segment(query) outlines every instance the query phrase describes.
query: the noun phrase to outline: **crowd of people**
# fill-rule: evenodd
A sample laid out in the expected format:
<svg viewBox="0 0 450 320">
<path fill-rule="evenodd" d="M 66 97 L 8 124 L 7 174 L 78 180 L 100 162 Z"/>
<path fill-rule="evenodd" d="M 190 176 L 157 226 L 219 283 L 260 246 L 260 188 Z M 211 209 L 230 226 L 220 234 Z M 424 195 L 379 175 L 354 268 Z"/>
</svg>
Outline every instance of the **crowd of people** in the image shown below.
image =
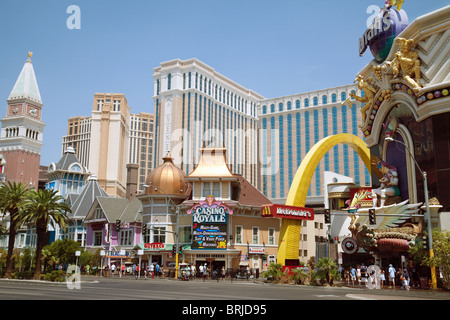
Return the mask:
<svg viewBox="0 0 450 320">
<path fill-rule="evenodd" d="M 115 265 L 117 264 L 113 263 L 110 265 L 105 265 L 103 269 L 103 274 L 112 277 L 117 276 L 121 277 L 127 274 L 131 274 L 138 278 L 141 274 L 144 278 L 144 279 L 157 277 L 160 278 L 164 278 L 164 268 L 157 263 L 153 263 L 147 266 L 141 270 L 139 264 L 135 264 L 134 265 L 126 267 L 123 263 L 120 267 Z"/>
<path fill-rule="evenodd" d="M 375 285 L 378 283 L 381 289 L 386 288 L 395 288 L 398 286 L 402 289 L 410 291 L 411 286 L 414 287 L 420 288 L 420 279 L 416 267 L 406 268 L 394 268 L 391 263 L 386 270 L 377 267 L 368 269 L 366 265 L 360 264 L 346 268 L 342 267 L 340 270 L 341 278 L 346 285 L 354 287 L 356 286 L 363 287 L 367 286 L 369 282 Z"/>
</svg>

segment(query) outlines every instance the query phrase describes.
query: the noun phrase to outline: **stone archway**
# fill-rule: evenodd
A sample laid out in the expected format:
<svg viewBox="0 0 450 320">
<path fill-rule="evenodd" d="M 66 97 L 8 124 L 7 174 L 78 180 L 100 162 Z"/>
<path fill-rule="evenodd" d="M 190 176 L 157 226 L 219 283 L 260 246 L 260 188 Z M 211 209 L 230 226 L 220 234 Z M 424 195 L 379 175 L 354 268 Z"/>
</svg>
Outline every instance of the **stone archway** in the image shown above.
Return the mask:
<svg viewBox="0 0 450 320">
<path fill-rule="evenodd" d="M 371 171 L 370 158 L 370 152 L 365 142 L 360 138 L 351 134 L 343 133 L 324 138 L 315 144 L 310 150 L 302 161 L 296 173 L 291 185 L 286 201 L 286 205 L 304 207 L 308 191 L 312 177 L 320 161 L 331 148 L 338 144 L 345 144 L 350 146 L 356 151 L 368 170 Z M 278 254 L 277 262 L 286 266 L 286 260 L 298 261 L 299 255 L 299 246 L 300 238 L 301 220 L 295 220 L 283 219 L 280 232 Z"/>
</svg>

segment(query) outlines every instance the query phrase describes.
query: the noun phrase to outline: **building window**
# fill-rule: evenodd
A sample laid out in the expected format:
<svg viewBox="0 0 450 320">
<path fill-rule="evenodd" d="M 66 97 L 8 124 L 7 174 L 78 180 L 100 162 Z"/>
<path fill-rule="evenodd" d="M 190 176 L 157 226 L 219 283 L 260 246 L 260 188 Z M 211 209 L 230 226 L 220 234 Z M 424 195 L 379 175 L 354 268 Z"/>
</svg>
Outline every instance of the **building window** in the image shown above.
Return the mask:
<svg viewBox="0 0 450 320">
<path fill-rule="evenodd" d="M 346 99 L 346 93 L 345 92 L 341 92 L 341 101 L 345 101 Z"/>
<path fill-rule="evenodd" d="M 218 198 L 221 196 L 220 187 L 220 182 L 203 182 L 202 187 L 202 197 L 205 197 L 209 195 L 213 195 L 214 197 Z"/>
<path fill-rule="evenodd" d="M 120 111 L 120 100 L 114 100 L 113 103 L 113 111 Z"/>
<path fill-rule="evenodd" d="M 97 111 L 101 111 L 104 101 L 105 100 L 97 100 Z"/>
<path fill-rule="evenodd" d="M 252 244 L 259 244 L 259 227 L 253 227 L 252 230 Z"/>
<path fill-rule="evenodd" d="M 178 229 L 180 230 L 179 233 L 180 234 L 179 241 L 181 243 L 190 243 L 191 235 L 191 226 L 183 226 Z"/>
<path fill-rule="evenodd" d="M 132 244 L 132 230 L 124 230 L 120 232 L 120 244 L 123 246 L 131 246 Z"/>
<path fill-rule="evenodd" d="M 102 244 L 102 231 L 100 230 L 98 230 L 93 232 L 93 237 L 94 241 L 93 246 L 101 246 Z"/>
<path fill-rule="evenodd" d="M 168 83 L 167 90 L 171 90 L 171 75 L 169 72 L 168 77 Z"/>
<path fill-rule="evenodd" d="M 242 226 L 236 226 L 235 235 L 235 243 L 239 244 L 243 243 L 242 240 L 243 240 L 242 237 L 242 233 L 243 229 Z"/>
<path fill-rule="evenodd" d="M 313 105 L 316 106 L 318 105 L 318 99 L 319 98 L 315 97 L 313 99 Z"/>
<path fill-rule="evenodd" d="M 269 228 L 268 231 L 268 244 L 271 245 L 275 245 L 275 229 L 273 228 Z"/>
<path fill-rule="evenodd" d="M 165 236 L 166 238 L 165 231 L 166 227 L 155 227 L 152 229 L 153 233 L 153 242 L 164 243 L 165 243 Z"/>
<path fill-rule="evenodd" d="M 325 104 L 323 105 L 327 104 L 327 97 L 328 96 L 324 95 L 322 97 L 322 104 Z"/>
<path fill-rule="evenodd" d="M 304 105 L 305 107 L 309 107 L 309 100 L 307 97 L 304 101 Z"/>
<path fill-rule="evenodd" d="M 103 217 L 102 209 L 100 208 L 96 208 L 95 213 L 95 218 L 96 220 L 104 218 Z"/>
<path fill-rule="evenodd" d="M 337 101 L 337 97 L 335 93 L 333 93 L 332 96 L 332 103 L 336 103 Z"/>
</svg>

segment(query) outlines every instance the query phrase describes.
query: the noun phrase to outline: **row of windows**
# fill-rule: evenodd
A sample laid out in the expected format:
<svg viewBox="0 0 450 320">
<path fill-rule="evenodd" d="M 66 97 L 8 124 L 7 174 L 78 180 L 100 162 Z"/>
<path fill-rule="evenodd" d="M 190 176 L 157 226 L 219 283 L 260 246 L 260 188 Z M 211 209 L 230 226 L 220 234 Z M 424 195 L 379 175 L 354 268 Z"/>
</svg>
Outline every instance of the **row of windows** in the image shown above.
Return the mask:
<svg viewBox="0 0 450 320">
<path fill-rule="evenodd" d="M 262 114 L 272 113 L 284 111 L 288 111 L 293 109 L 292 101 L 288 101 L 285 106 L 282 102 L 278 103 L 277 107 L 273 102 L 270 106 L 264 105 L 262 107 Z M 328 104 L 328 96 L 323 94 L 321 99 L 322 105 Z M 312 106 L 319 106 L 319 97 L 313 97 L 312 102 Z M 303 107 L 310 107 L 310 99 L 306 97 L 303 101 Z M 301 109 L 301 100 L 296 98 L 295 103 L 295 109 Z M 347 99 L 347 95 L 344 91 L 340 93 L 341 99 L 341 103 Z M 331 96 L 331 103 L 337 103 L 337 96 L 334 92 Z M 352 97 L 351 100 L 355 100 Z M 351 92 L 355 92 L 354 90 Z"/>
<path fill-rule="evenodd" d="M 249 243 L 248 241 L 244 239 L 244 230 L 243 226 L 236 226 L 235 229 L 235 244 L 242 244 Z M 258 226 L 254 226 L 253 228 L 252 226 L 252 235 L 251 244 L 255 244 L 255 245 L 263 243 L 266 243 L 265 239 L 261 239 L 260 234 L 260 229 Z M 275 245 L 275 229 L 273 228 L 268 228 L 267 236 L 268 234 L 267 243 L 269 245 Z"/>
<path fill-rule="evenodd" d="M 273 198 L 282 197 L 286 197 L 285 186 L 291 185 L 293 178 L 293 171 L 298 167 L 294 167 L 293 154 L 293 128 L 296 128 L 295 144 L 297 148 L 296 155 L 297 160 L 296 165 L 299 166 L 302 160 L 301 153 L 303 148 L 305 154 L 309 151 L 312 146 L 311 138 L 313 138 L 313 144 L 316 144 L 320 139 L 329 135 L 329 128 L 328 111 L 325 107 L 320 113 L 318 109 L 312 112 L 312 125 L 310 122 L 311 115 L 309 111 L 304 112 L 303 118 L 298 111 L 295 115 L 295 123 L 293 120 L 293 114 L 274 116 L 262 119 L 262 128 L 267 129 L 269 120 L 271 130 L 278 129 L 279 139 L 274 139 L 274 133 L 262 137 L 262 148 L 267 155 L 267 146 L 271 147 L 270 157 L 278 156 L 279 162 L 279 168 L 277 172 L 276 161 L 272 161 L 270 173 L 270 179 L 271 183 L 269 191 L 267 185 L 268 179 L 264 175 L 263 180 L 263 193 Z M 348 176 L 353 175 L 356 183 L 360 185 L 360 169 L 359 158 L 356 151 L 350 150 L 347 145 L 343 146 L 342 158 L 340 164 L 339 149 L 338 145 L 334 147 L 323 157 L 323 170 L 328 171 L 340 172 Z M 358 129 L 357 109 L 355 104 L 351 110 L 351 117 L 349 118 L 347 105 L 343 105 L 341 109 L 341 117 L 342 129 L 340 133 L 346 133 L 349 119 L 351 119 L 351 130 L 353 134 L 357 135 Z M 315 187 L 314 190 L 308 189 L 308 196 L 312 195 L 313 190 L 316 196 L 322 195 L 321 170 L 317 169 L 315 173 L 313 182 Z M 332 127 L 333 135 L 338 134 L 338 107 L 332 107 Z M 370 183 L 370 176 L 366 168 L 364 178 L 366 184 Z M 333 169 L 331 169 L 330 162 L 330 152 L 333 152 L 334 165 Z M 353 154 L 353 160 L 350 164 L 349 157 L 351 151 Z M 284 141 L 288 141 L 286 145 Z M 286 177 L 288 181 L 286 185 Z"/>
<path fill-rule="evenodd" d="M 183 90 L 194 88 L 212 97 L 219 102 L 237 110 L 240 112 L 249 114 L 255 117 L 256 115 L 256 103 L 252 101 L 248 101 L 239 95 L 214 82 L 213 80 L 208 78 L 197 72 L 190 72 L 188 73 L 183 73 Z M 172 90 L 172 76 L 170 72 L 167 76 L 167 90 Z M 161 86 L 160 79 L 156 79 L 157 86 L 156 91 L 159 96 Z"/>
<path fill-rule="evenodd" d="M 121 100 L 113 100 L 113 111 L 120 111 Z M 101 111 L 103 106 L 105 102 L 105 100 L 101 99 L 98 99 L 97 102 L 97 111 Z M 106 104 L 107 103 L 110 103 L 111 101 L 110 99 L 106 99 Z"/>
<path fill-rule="evenodd" d="M 251 130 L 249 135 L 247 130 L 251 129 L 256 129 L 256 121 L 241 114 L 232 109 L 227 108 L 204 96 L 189 93 L 183 95 L 182 122 L 182 129 L 186 129 L 191 135 L 192 142 L 182 137 L 183 141 L 186 145 L 182 150 L 183 162 L 180 167 L 188 174 L 192 168 L 189 164 L 191 163 L 195 166 L 199 159 L 195 158 L 191 161 L 193 154 L 189 154 L 189 150 L 196 152 L 199 148 L 212 146 L 219 147 L 225 146 L 228 151 L 228 156 L 230 160 L 230 168 L 234 173 L 242 174 L 252 181 L 257 174 L 253 169 L 248 172 L 249 168 L 245 165 L 249 163 L 247 148 L 256 148 L 253 141 L 256 141 L 256 136 L 253 136 L 254 132 Z M 191 128 L 191 116 L 195 127 Z M 191 149 L 187 145 L 192 143 Z"/>
</svg>

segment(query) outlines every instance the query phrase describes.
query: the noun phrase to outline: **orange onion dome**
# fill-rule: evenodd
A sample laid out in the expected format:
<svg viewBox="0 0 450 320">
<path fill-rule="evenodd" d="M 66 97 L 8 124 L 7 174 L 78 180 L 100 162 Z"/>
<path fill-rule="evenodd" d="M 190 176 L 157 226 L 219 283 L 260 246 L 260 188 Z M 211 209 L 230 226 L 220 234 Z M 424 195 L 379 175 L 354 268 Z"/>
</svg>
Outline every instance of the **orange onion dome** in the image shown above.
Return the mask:
<svg viewBox="0 0 450 320">
<path fill-rule="evenodd" d="M 146 180 L 146 187 L 144 193 L 148 195 L 166 195 L 184 196 L 188 193 L 189 185 L 186 180 L 186 176 L 183 171 L 173 164 L 173 160 L 169 151 L 166 156 L 163 158 L 164 162 L 163 164 L 153 170 L 148 176 Z"/>
</svg>

